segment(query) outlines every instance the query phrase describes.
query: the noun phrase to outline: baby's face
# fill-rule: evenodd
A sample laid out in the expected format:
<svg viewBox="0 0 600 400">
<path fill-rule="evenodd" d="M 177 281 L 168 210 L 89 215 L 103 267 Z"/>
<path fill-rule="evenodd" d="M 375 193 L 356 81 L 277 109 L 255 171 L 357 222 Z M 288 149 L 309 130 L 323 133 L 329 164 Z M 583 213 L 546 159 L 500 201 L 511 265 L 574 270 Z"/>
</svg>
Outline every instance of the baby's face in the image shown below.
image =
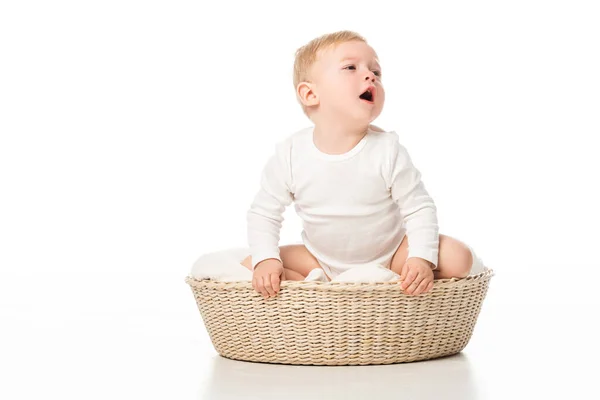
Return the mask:
<svg viewBox="0 0 600 400">
<path fill-rule="evenodd" d="M 375 51 L 366 43 L 359 41 L 352 41 L 339 44 L 334 49 L 330 48 L 320 53 L 313 67 L 314 90 L 318 104 L 318 113 L 331 120 L 341 119 L 362 124 L 369 123 L 378 117 L 381 112 L 385 101 L 385 94 L 381 79 L 381 69 Z M 362 99 L 361 96 L 369 87 L 373 88 L 371 99 Z"/>
</svg>

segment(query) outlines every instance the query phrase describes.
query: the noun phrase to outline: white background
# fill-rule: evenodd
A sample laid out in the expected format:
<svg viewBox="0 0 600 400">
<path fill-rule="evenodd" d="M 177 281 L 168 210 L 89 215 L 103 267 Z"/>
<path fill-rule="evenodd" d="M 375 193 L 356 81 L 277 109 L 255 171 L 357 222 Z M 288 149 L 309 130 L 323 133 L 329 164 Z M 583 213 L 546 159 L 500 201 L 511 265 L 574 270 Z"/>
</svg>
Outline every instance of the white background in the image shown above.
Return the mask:
<svg viewBox="0 0 600 400">
<path fill-rule="evenodd" d="M 326 387 L 348 399 L 351 395 L 393 397 L 425 388 L 434 375 L 437 386 L 419 397 L 518 398 L 545 393 L 594 397 L 594 376 L 581 364 L 597 357 L 597 285 L 600 194 L 598 190 L 600 115 L 600 14 L 596 1 L 465 1 L 441 2 L 331 1 L 274 2 L 121 1 L 3 1 L 0 5 L 0 399 L 59 398 L 267 398 L 275 392 L 293 398 L 334 398 Z M 374 125 L 399 133 L 437 206 L 441 232 L 470 244 L 495 273 L 472 340 L 462 354 L 446 360 L 371 368 L 317 369 L 238 362 L 220 358 L 212 346 L 184 277 L 200 254 L 246 244 L 246 212 L 258 188 L 260 171 L 278 140 L 310 124 L 296 101 L 291 77 L 295 50 L 318 35 L 347 28 L 362 34 L 378 53 L 383 69 L 387 103 Z M 299 241 L 301 226 L 292 206 L 286 210 L 281 245 Z"/>
</svg>

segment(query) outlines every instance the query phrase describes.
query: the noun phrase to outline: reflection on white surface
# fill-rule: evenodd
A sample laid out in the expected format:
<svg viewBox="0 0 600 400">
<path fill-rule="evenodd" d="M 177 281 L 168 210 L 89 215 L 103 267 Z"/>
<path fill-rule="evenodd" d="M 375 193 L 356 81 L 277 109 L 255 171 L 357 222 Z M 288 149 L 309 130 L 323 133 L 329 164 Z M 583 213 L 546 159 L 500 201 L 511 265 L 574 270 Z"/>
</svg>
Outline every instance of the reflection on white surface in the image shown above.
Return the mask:
<svg viewBox="0 0 600 400">
<path fill-rule="evenodd" d="M 317 366 L 283 365 L 238 361 L 218 356 L 213 357 L 210 376 L 206 388 L 200 391 L 200 399 L 220 400 L 241 398 L 248 399 L 272 399 L 279 398 L 304 400 L 317 398 L 330 399 L 368 398 L 372 396 L 382 398 L 395 394 L 403 398 L 453 398 L 466 400 L 479 398 L 471 363 L 465 354 L 459 354 L 434 360 L 400 364 L 359 366 Z"/>
</svg>

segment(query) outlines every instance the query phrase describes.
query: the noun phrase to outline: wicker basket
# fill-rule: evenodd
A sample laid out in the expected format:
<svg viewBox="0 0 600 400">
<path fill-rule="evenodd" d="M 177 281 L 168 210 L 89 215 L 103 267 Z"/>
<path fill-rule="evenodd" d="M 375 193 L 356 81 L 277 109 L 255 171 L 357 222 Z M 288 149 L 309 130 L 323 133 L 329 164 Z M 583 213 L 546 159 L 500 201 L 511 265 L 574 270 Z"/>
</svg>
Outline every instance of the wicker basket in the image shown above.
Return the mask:
<svg viewBox="0 0 600 400">
<path fill-rule="evenodd" d="M 189 275 L 184 281 L 190 285 L 214 348 L 222 357 L 239 360 L 285 364 L 314 365 L 354 365 L 387 364 L 425 360 L 458 353 L 465 347 L 470 339 L 494 270 L 485 267 L 484 272 L 461 279 L 444 279 L 436 280 L 431 291 L 417 296 L 404 294 L 397 282 L 357 283 L 282 281 L 277 297 L 266 299 L 253 289 L 251 281 L 237 282 L 221 282 L 210 280 L 197 280 Z"/>
</svg>

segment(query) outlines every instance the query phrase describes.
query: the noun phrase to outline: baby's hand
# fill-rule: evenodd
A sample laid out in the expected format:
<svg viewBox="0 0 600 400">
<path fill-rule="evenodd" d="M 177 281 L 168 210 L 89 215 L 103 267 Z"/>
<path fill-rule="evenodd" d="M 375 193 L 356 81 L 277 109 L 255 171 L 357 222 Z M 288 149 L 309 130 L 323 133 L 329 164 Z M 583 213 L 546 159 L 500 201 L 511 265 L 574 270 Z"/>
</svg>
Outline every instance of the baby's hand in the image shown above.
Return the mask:
<svg viewBox="0 0 600 400">
<path fill-rule="evenodd" d="M 274 259 L 267 259 L 258 263 L 255 267 L 253 274 L 252 287 L 258 292 L 263 295 L 265 299 L 276 296 L 280 289 L 280 281 L 285 279 L 285 273 L 281 261 Z"/>
<path fill-rule="evenodd" d="M 432 289 L 433 285 L 434 275 L 432 268 L 432 263 L 424 259 L 417 257 L 410 257 L 406 262 L 402 268 L 400 276 L 401 284 L 401 289 L 405 291 L 406 294 L 412 295 L 416 295 L 427 292 Z"/>
</svg>

